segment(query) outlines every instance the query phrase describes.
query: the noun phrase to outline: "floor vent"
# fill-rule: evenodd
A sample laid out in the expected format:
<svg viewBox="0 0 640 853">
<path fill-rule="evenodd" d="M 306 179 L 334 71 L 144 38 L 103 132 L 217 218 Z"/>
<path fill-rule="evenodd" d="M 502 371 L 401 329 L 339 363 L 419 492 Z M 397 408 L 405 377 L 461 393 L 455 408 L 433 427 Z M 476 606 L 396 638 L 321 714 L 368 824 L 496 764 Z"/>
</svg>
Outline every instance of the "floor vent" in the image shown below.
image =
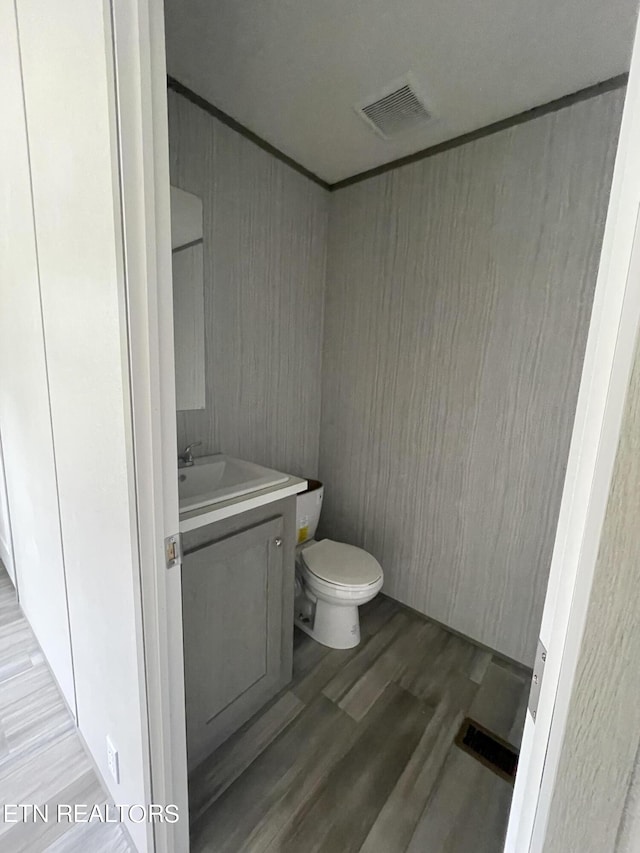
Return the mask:
<svg viewBox="0 0 640 853">
<path fill-rule="evenodd" d="M 505 780 L 513 784 L 516 773 L 519 753 L 512 745 L 497 736 L 473 720 L 466 717 L 455 739 L 456 745 Z"/>
</svg>

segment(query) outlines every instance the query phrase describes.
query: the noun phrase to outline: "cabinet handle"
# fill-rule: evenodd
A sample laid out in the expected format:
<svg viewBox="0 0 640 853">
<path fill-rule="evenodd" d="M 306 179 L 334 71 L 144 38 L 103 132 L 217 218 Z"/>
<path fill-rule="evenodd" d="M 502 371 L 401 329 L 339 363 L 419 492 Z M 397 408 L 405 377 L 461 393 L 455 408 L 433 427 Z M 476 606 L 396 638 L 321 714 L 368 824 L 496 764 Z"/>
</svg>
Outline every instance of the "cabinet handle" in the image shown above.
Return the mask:
<svg viewBox="0 0 640 853">
<path fill-rule="evenodd" d="M 274 543 L 276 547 L 281 547 L 282 545 L 282 539 L 278 537 L 274 539 Z"/>
</svg>

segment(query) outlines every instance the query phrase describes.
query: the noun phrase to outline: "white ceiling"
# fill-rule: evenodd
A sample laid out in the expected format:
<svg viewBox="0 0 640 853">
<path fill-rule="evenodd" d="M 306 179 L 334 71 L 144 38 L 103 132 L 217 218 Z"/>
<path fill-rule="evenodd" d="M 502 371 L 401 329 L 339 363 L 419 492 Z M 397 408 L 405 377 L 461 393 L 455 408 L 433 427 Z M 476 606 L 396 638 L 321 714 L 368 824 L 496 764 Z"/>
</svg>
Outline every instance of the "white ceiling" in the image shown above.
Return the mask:
<svg viewBox="0 0 640 853">
<path fill-rule="evenodd" d="M 635 21 L 637 0 L 376 0 L 165 0 L 168 73 L 323 179 L 331 183 L 599 82 L 627 70 Z M 430 125 L 389 141 L 380 137 L 354 112 L 353 105 L 381 90 L 409 70 L 438 118 Z"/>
</svg>

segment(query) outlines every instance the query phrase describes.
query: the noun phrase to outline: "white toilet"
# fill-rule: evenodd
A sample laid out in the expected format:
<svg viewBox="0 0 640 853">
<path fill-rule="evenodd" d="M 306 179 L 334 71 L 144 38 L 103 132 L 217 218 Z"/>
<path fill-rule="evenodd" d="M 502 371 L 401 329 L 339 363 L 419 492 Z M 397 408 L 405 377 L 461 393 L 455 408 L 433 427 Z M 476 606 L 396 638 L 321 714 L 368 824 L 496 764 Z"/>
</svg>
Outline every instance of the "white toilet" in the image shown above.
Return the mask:
<svg viewBox="0 0 640 853">
<path fill-rule="evenodd" d="M 358 607 L 374 598 L 383 586 L 383 571 L 376 559 L 361 548 L 327 539 L 316 541 L 314 537 L 320 516 L 324 487 L 319 481 L 309 480 L 308 489 L 297 497 L 298 544 L 296 552 L 295 624 L 318 642 L 331 648 L 345 649 L 357 646 L 360 640 Z"/>
</svg>

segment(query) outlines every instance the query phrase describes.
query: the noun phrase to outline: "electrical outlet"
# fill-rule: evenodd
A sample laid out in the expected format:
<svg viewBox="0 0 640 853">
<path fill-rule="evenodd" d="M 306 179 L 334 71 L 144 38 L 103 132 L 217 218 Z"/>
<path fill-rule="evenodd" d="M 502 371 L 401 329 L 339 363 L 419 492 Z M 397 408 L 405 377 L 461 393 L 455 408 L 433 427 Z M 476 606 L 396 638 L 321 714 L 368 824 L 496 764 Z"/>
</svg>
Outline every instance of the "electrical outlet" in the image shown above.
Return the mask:
<svg viewBox="0 0 640 853">
<path fill-rule="evenodd" d="M 119 767 L 119 759 L 118 752 L 109 737 L 106 738 L 107 750 L 107 762 L 109 770 L 116 783 L 119 784 L 120 780 Z"/>
</svg>

